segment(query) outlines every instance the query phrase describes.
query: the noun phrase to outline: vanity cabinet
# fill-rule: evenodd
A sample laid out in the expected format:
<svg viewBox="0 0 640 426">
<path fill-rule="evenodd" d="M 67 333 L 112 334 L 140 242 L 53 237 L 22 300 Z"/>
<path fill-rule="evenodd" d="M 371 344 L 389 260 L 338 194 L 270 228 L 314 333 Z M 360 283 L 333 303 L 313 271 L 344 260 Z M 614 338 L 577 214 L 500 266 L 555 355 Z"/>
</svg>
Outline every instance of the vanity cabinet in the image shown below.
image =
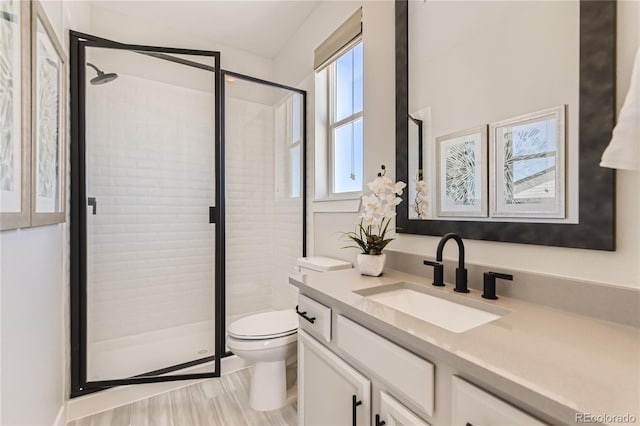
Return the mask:
<svg viewBox="0 0 640 426">
<path fill-rule="evenodd" d="M 380 395 L 380 405 L 379 414 L 376 415 L 374 426 L 381 426 L 383 421 L 385 426 L 401 426 L 405 425 L 420 426 L 431 426 L 426 422 L 417 416 L 410 410 L 387 393 L 381 390 Z"/>
<path fill-rule="evenodd" d="M 371 399 L 371 382 L 365 377 L 304 331 L 300 330 L 298 342 L 298 406 L 299 424 L 310 426 L 343 425 L 366 426 L 370 425 Z"/>
<path fill-rule="evenodd" d="M 432 417 L 434 410 L 434 398 L 435 366 L 430 362 L 410 352 L 341 315 L 336 315 L 336 346 L 349 355 L 348 359 L 365 369 L 395 395 L 420 409 L 420 413 Z"/>
<path fill-rule="evenodd" d="M 407 403 L 418 408 L 418 412 L 431 417 L 434 409 L 434 365 L 372 332 L 341 315 L 333 315 L 330 308 L 304 295 L 300 295 L 298 309 L 315 320 L 300 319 L 298 346 L 298 406 L 299 424 L 307 426 L 318 425 L 403 425 L 430 426 L 407 407 Z M 372 389 L 376 392 L 376 405 L 372 405 Z M 333 328 L 335 337 L 329 332 Z"/>
<path fill-rule="evenodd" d="M 498 398 L 460 378 L 454 376 L 452 379 L 452 426 L 473 426 L 512 425 L 543 426 L 545 424 Z"/>
<path fill-rule="evenodd" d="M 299 393 L 298 406 L 299 424 L 304 426 L 349 425 L 370 425 L 372 408 L 371 391 L 371 381 L 304 331 L 300 331 L 298 345 L 298 366 L 299 370 L 298 381 Z M 373 425 L 399 426 L 403 425 L 422 426 L 429 426 L 429 424 L 416 415 L 401 403 L 384 391 L 379 391 L 380 406 L 375 410 Z"/>
<path fill-rule="evenodd" d="M 322 425 L 429 426 L 425 418 L 438 424 L 450 424 L 456 426 L 545 425 L 532 416 L 457 376 L 461 372 L 453 370 L 446 365 L 439 365 L 438 410 L 436 414 L 436 365 L 335 311 L 330 305 L 321 303 L 300 294 L 300 309 L 315 318 L 314 322 L 300 320 L 298 347 L 298 412 L 300 426 Z M 447 382 L 452 385 L 449 392 Z"/>
</svg>

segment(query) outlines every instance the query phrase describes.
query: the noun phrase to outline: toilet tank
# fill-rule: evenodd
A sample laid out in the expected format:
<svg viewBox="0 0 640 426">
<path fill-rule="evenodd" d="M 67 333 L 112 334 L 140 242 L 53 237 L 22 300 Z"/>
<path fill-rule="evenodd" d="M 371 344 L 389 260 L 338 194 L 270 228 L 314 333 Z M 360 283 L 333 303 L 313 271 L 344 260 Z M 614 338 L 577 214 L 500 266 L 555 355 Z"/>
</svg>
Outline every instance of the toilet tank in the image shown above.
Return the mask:
<svg viewBox="0 0 640 426">
<path fill-rule="evenodd" d="M 301 272 L 312 270 L 313 271 L 323 272 L 346 269 L 352 268 L 352 264 L 342 260 L 319 256 L 313 256 L 309 257 L 301 257 L 296 260 Z"/>
</svg>

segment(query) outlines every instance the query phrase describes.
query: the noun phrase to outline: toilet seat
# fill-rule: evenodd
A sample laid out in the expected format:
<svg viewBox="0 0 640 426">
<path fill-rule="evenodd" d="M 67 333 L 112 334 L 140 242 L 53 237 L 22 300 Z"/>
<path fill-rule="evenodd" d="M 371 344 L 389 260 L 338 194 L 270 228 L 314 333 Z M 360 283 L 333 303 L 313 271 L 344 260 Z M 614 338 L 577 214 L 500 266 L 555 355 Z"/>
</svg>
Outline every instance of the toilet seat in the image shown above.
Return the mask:
<svg viewBox="0 0 640 426">
<path fill-rule="evenodd" d="M 256 314 L 245 317 L 238 320 L 229 325 L 227 332 L 229 336 L 235 339 L 246 340 L 258 340 L 275 339 L 292 335 L 297 333 L 298 325 L 298 318 L 294 310 L 283 310 L 281 311 L 275 311 Z"/>
<path fill-rule="evenodd" d="M 232 352 L 247 351 L 262 351 L 276 348 L 288 345 L 297 342 L 297 331 L 295 331 L 290 334 L 285 336 L 265 339 L 245 339 L 228 336 L 227 341 L 227 345 Z"/>
</svg>

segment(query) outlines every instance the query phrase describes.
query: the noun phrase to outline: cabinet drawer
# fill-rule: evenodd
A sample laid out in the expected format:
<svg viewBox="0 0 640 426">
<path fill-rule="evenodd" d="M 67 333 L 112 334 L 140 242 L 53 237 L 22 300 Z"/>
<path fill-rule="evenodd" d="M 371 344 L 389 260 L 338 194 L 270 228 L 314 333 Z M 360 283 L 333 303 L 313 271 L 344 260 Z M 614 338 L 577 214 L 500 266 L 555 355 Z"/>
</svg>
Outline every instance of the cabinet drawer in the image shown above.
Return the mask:
<svg viewBox="0 0 640 426">
<path fill-rule="evenodd" d="M 304 295 L 300 295 L 298 300 L 299 328 L 300 328 L 308 332 L 317 338 L 323 339 L 327 342 L 331 342 L 331 309 Z"/>
<path fill-rule="evenodd" d="M 527 414 L 479 388 L 459 378 L 454 376 L 452 380 L 452 423 L 454 426 L 477 425 L 489 426 L 496 425 L 504 425 L 517 426 L 522 425 L 531 426 L 546 425 Z"/>
<path fill-rule="evenodd" d="M 402 398 L 413 403 L 429 416 L 433 416 L 434 404 L 434 365 L 338 314 L 337 319 L 337 346 L 353 357 L 355 361 L 361 363 L 381 379 Z"/>
</svg>

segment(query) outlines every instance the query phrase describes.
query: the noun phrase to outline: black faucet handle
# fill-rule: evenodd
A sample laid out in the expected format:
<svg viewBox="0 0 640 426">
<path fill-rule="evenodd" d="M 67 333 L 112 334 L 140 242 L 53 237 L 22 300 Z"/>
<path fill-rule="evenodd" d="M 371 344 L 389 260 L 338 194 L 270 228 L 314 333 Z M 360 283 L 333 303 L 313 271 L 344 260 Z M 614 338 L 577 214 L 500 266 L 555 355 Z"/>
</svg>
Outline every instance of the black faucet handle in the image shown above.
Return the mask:
<svg viewBox="0 0 640 426">
<path fill-rule="evenodd" d="M 484 282 L 482 298 L 495 300 L 499 298 L 496 295 L 496 279 L 513 280 L 513 275 L 494 272 L 484 272 Z"/>
<path fill-rule="evenodd" d="M 496 278 L 507 280 L 513 280 L 513 275 L 511 274 L 507 274 L 495 272 L 488 272 L 485 274 L 487 274 Z"/>
<path fill-rule="evenodd" d="M 424 265 L 432 266 L 434 268 L 433 279 L 433 286 L 444 286 L 444 267 L 441 262 L 425 260 L 423 262 Z"/>
</svg>

